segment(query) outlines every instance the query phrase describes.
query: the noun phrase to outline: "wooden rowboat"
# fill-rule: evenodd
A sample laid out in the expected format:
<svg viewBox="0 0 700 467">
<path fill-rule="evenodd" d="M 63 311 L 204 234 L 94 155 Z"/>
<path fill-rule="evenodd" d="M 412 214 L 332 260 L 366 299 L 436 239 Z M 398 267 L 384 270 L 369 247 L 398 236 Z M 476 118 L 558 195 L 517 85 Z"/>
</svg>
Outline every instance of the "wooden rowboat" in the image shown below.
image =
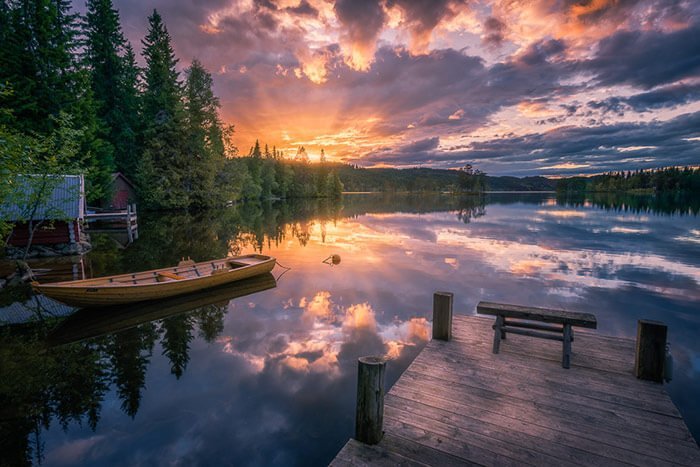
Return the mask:
<svg viewBox="0 0 700 467">
<path fill-rule="evenodd" d="M 68 305 L 80 307 L 103 306 L 132 303 L 167 298 L 229 283 L 271 272 L 277 260 L 269 256 L 253 254 L 249 255 L 195 263 L 191 260 L 181 261 L 177 266 L 135 273 L 110 276 L 100 278 L 44 284 L 33 282 L 32 286 L 35 291 Z"/>
<path fill-rule="evenodd" d="M 48 346 L 63 345 L 109 334 L 118 333 L 152 321 L 166 319 L 180 314 L 187 313 L 210 306 L 226 307 L 230 301 L 276 287 L 276 280 L 271 273 L 264 274 L 225 285 L 162 300 L 79 310 L 65 319 L 49 333 L 46 339 Z"/>
</svg>

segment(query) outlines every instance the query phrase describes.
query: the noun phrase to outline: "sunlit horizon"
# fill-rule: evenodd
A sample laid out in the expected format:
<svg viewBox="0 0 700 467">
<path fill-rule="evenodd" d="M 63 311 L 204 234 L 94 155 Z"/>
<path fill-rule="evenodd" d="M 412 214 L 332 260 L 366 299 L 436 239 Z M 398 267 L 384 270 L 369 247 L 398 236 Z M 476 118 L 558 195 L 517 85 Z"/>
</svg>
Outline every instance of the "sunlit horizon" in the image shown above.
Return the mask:
<svg viewBox="0 0 700 467">
<path fill-rule="evenodd" d="M 257 140 L 291 156 L 303 145 L 311 161 L 318 160 L 322 148 L 328 161 L 349 163 L 367 167 L 414 167 L 455 168 L 470 163 L 493 175 L 541 175 L 552 177 L 700 163 L 700 66 L 697 61 L 700 7 L 691 1 L 670 5 L 658 0 L 629 3 L 601 1 L 561 5 L 549 0 L 539 0 L 523 5 L 501 0 L 473 4 L 452 0 L 423 4 L 399 0 L 364 2 L 311 0 L 170 2 L 163 0 L 142 2 L 116 1 L 127 37 L 139 52 L 146 27 L 146 18 L 156 7 L 169 29 L 181 71 L 196 57 L 213 73 L 215 91 L 220 98 L 222 119 L 236 128 L 233 142 L 244 156 Z"/>
</svg>

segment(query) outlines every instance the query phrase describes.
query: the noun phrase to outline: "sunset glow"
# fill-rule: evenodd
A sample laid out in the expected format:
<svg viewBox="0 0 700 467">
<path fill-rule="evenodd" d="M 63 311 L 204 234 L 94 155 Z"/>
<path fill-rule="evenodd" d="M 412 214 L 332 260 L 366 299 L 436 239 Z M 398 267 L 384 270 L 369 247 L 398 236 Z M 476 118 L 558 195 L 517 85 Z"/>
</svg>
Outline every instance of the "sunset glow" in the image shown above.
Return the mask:
<svg viewBox="0 0 700 467">
<path fill-rule="evenodd" d="M 244 155 L 257 139 L 292 156 L 303 144 L 313 162 L 324 148 L 328 159 L 367 166 L 455 168 L 470 162 L 493 174 L 527 175 L 544 173 L 549 176 L 673 165 L 699 164 L 700 71 L 698 40 L 700 9 L 697 2 L 649 0 L 634 2 L 603 0 L 576 2 L 494 0 L 476 3 L 449 0 L 421 3 L 406 0 L 338 1 L 313 0 L 138 2 L 124 0 L 114 2 L 124 20 L 127 37 L 138 48 L 144 33 L 146 16 L 156 7 L 166 20 L 182 69 L 196 57 L 215 74 L 215 90 L 221 98 L 223 119 L 236 126 L 235 144 Z"/>
</svg>

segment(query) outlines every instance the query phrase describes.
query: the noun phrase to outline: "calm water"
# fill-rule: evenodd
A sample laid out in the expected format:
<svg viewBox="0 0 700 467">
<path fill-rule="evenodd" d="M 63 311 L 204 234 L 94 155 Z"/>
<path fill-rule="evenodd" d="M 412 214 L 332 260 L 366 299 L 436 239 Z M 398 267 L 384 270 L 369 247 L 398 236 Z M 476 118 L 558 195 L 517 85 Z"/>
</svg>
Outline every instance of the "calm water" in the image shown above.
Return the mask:
<svg viewBox="0 0 700 467">
<path fill-rule="evenodd" d="M 82 271 L 94 276 L 173 265 L 184 255 L 201 260 L 257 251 L 276 256 L 290 270 L 278 279 L 264 277 L 236 286 L 154 305 L 129 308 L 119 312 L 77 314 L 67 319 L 50 318 L 51 314 L 66 314 L 66 309 L 22 291 L 0 295 L 0 317 L 35 309 L 43 319 L 37 323 L 0 328 L 0 430 L 0 464 L 26 459 L 47 465 L 326 465 L 352 434 L 357 356 L 388 353 L 388 384 L 392 384 L 429 338 L 432 293 L 437 290 L 454 291 L 456 313 L 471 314 L 480 299 L 594 312 L 602 334 L 634 337 L 638 318 L 666 321 L 675 362 L 675 378 L 668 388 L 696 438 L 700 438 L 700 226 L 697 202 L 642 198 L 558 199 L 550 194 L 490 195 L 485 200 L 432 196 L 347 195 L 339 204 L 323 202 L 250 206 L 199 215 L 141 213 L 139 240 L 125 249 L 113 236 L 94 235 L 95 249 L 81 263 L 61 261 L 40 265 L 54 270 L 44 280 L 64 278 Z M 340 254 L 342 263 L 334 268 L 321 262 L 331 254 Z"/>
</svg>

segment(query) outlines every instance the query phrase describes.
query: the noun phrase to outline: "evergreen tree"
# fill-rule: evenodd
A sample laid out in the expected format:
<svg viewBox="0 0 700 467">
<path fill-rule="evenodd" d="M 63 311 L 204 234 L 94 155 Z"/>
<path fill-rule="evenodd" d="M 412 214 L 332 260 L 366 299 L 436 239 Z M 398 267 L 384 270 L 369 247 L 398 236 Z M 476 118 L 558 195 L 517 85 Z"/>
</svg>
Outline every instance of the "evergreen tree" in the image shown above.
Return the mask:
<svg viewBox="0 0 700 467">
<path fill-rule="evenodd" d="M 190 205 L 187 188 L 183 184 L 184 172 L 188 165 L 184 159 L 184 130 L 179 75 L 175 68 L 178 61 L 174 54 L 169 33 L 158 12 L 155 9 L 148 19 L 149 23 L 148 32 L 143 42 L 143 55 L 146 61 L 144 91 L 142 99 L 142 111 L 144 128 L 142 145 L 143 153 L 138 170 L 138 179 L 142 198 L 148 206 L 162 208 L 182 208 Z"/>
<path fill-rule="evenodd" d="M 184 184 L 189 194 L 192 204 L 199 206 L 204 206 L 223 201 L 211 196 L 216 192 L 215 180 L 216 174 L 220 172 L 224 161 L 223 129 L 218 114 L 220 104 L 218 98 L 213 94 L 212 87 L 213 82 L 211 76 L 196 58 L 186 72 L 187 76 L 185 87 L 185 109 L 187 133 L 186 142 L 186 160 L 187 165 L 184 175 Z"/>
<path fill-rule="evenodd" d="M 120 85 L 122 89 L 121 100 L 118 106 L 119 110 L 117 125 L 113 130 L 115 151 L 115 161 L 117 169 L 133 179 L 136 179 L 141 149 L 139 142 L 139 136 L 142 130 L 140 107 L 140 70 L 136 63 L 136 58 L 132 46 L 127 41 L 122 61 Z"/>
<path fill-rule="evenodd" d="M 12 90 L 11 94 L 3 96 L 0 105 L 13 110 L 15 127 L 22 132 L 35 131 L 41 134 L 52 130 L 52 122 L 49 117 L 57 117 L 60 111 L 66 111 L 69 104 L 75 100 L 75 76 L 76 66 L 73 54 L 76 47 L 76 15 L 70 12 L 70 2 L 63 0 L 19 0 L 14 2 L 4 1 L 0 18 L 7 22 L 1 26 L 0 33 L 4 36 L 0 56 L 0 82 L 8 83 Z"/>
<path fill-rule="evenodd" d="M 102 126 L 96 114 L 96 106 L 89 84 L 89 77 L 78 65 L 75 53 L 78 47 L 76 14 L 70 12 L 70 2 L 63 0 L 19 0 L 15 2 L 3 2 L 0 11 L 0 17 L 5 20 L 0 28 L 0 34 L 4 39 L 0 60 L 0 81 L 9 85 L 10 92 L 0 94 L 0 108 L 12 109 L 11 118 L 4 112 L 3 122 L 10 125 L 15 131 L 38 136 L 46 136 L 56 130 L 56 122 L 65 120 L 61 115 L 67 116 L 73 126 L 81 132 L 79 157 L 87 176 L 87 196 L 89 201 L 98 199 L 107 191 L 110 181 L 109 175 L 113 169 L 112 146 L 102 138 Z"/>
<path fill-rule="evenodd" d="M 97 117 L 105 124 L 106 133 L 105 137 L 113 147 L 117 169 L 129 175 L 134 175 L 136 152 L 136 130 L 138 114 L 137 89 L 138 70 L 136 66 L 133 50 L 124 37 L 120 26 L 118 13 L 113 7 L 111 0 L 88 0 L 85 21 L 83 26 L 85 38 L 83 61 L 86 68 L 90 71 L 91 87 L 97 106 Z"/>
</svg>

